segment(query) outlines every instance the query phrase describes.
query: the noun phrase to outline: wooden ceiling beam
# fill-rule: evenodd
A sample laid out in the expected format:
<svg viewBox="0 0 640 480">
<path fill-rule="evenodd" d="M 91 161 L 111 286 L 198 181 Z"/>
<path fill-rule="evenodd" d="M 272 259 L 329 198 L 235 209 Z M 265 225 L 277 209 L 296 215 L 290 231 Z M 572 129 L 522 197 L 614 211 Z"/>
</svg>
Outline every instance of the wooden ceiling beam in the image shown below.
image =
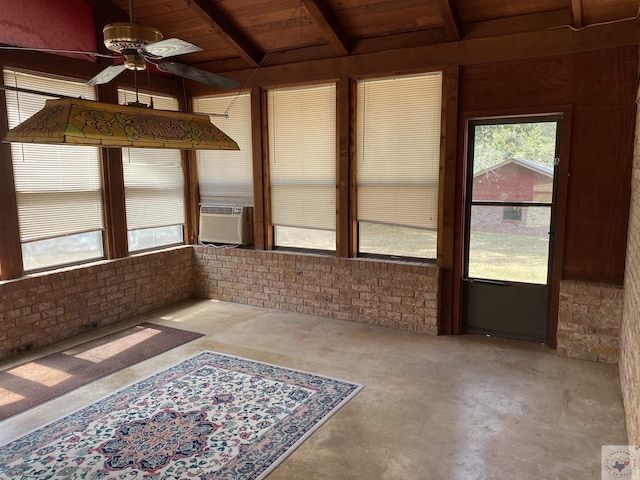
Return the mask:
<svg viewBox="0 0 640 480">
<path fill-rule="evenodd" d="M 94 6 L 94 15 L 97 52 L 104 54 L 112 53 L 107 49 L 103 42 L 103 29 L 107 24 L 121 22 L 128 22 L 131 16 L 115 4 L 110 0 L 88 0 Z M 98 58 L 96 63 L 107 65 L 112 61 L 105 58 Z"/>
<path fill-rule="evenodd" d="M 440 13 L 444 26 L 445 30 L 450 41 L 457 41 L 461 39 L 461 26 L 455 3 L 455 0 L 435 0 Z"/>
<path fill-rule="evenodd" d="M 350 52 L 350 41 L 344 31 L 340 26 L 331 9 L 327 4 L 325 0 L 302 0 L 307 10 L 329 41 L 338 55 L 348 55 Z"/>
<path fill-rule="evenodd" d="M 571 0 L 571 4 L 573 16 L 573 26 L 577 28 L 583 27 L 583 4 L 582 0 Z"/>
<path fill-rule="evenodd" d="M 563 9 L 536 13 L 483 21 L 467 24 L 464 28 L 464 36 L 465 40 L 476 38 L 489 37 L 514 34 L 529 31 L 540 31 L 558 28 L 563 25 L 568 25 L 572 23 L 572 13 L 570 8 L 567 7 Z"/>
<path fill-rule="evenodd" d="M 254 67 L 260 64 L 264 55 L 232 22 L 211 0 L 185 0 L 187 6 L 196 11 L 200 18 L 210 26 L 238 52 L 241 58 L 245 60 L 249 65 Z"/>
<path fill-rule="evenodd" d="M 357 55 L 373 53 L 388 50 L 398 50 L 447 42 L 446 33 L 443 28 L 434 28 L 427 30 L 423 30 L 379 37 L 365 38 L 353 42 L 349 55 Z M 262 67 L 299 63 L 305 61 L 327 59 L 335 56 L 335 50 L 328 43 L 320 45 L 271 52 Z M 245 62 L 238 57 L 215 60 L 210 60 L 191 63 L 195 67 L 216 73 L 220 72 L 239 71 L 245 68 Z"/>
<path fill-rule="evenodd" d="M 129 13 L 126 12 L 119 7 L 110 0 L 88 0 L 94 6 L 96 19 L 100 19 L 106 23 L 123 22 L 128 22 L 130 18 Z M 100 28 L 100 35 L 102 32 Z"/>
<path fill-rule="evenodd" d="M 489 38 L 481 38 L 394 50 L 301 62 L 293 64 L 261 67 L 258 71 L 246 69 L 219 73 L 228 75 L 241 81 L 249 79 L 248 86 L 268 87 L 282 84 L 285 79 L 288 84 L 327 81 L 353 76 L 401 74 L 442 68 L 449 65 L 472 65 L 557 55 L 566 55 L 604 49 L 638 45 L 637 24 L 636 20 L 628 20 L 612 25 L 598 25 L 575 32 L 569 28 L 559 28 L 542 31 L 525 32 Z M 193 82 L 188 82 L 188 93 L 196 96 L 211 93 L 211 87 Z"/>
</svg>

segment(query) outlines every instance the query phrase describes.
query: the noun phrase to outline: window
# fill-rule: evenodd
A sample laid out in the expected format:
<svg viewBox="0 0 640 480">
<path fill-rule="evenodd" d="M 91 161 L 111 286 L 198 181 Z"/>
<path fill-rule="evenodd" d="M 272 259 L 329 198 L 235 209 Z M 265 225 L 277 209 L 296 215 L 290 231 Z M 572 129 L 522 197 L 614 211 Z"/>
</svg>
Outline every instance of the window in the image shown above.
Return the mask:
<svg viewBox="0 0 640 480">
<path fill-rule="evenodd" d="M 183 243 L 184 239 L 183 229 L 185 220 L 184 193 L 184 179 L 181 158 L 181 151 L 177 149 L 123 148 L 122 152 L 129 251 L 137 251 Z M 153 102 L 154 108 L 177 111 L 178 103 L 176 99 L 164 96 L 139 93 L 139 100 L 143 103 L 149 104 Z M 124 104 L 135 100 L 135 92 L 118 89 L 119 103 Z"/>
<path fill-rule="evenodd" d="M 436 240 L 440 146 L 442 78 L 440 73 L 423 75 L 359 81 L 357 89 L 357 210 L 359 245 L 360 253 L 429 258 L 436 258 Z"/>
<path fill-rule="evenodd" d="M 310 87 L 272 90 L 268 92 L 268 110 L 272 221 L 276 246 L 330 250 L 335 250 L 336 196 L 336 97 L 335 84 Z"/>
<path fill-rule="evenodd" d="M 241 151 L 207 150 L 197 150 L 197 157 L 200 197 L 200 203 L 214 205 L 234 205 L 253 206 L 253 168 L 251 123 L 251 98 L 249 93 L 244 94 L 203 97 L 194 98 L 194 112 L 221 114 L 231 105 L 228 117 L 211 116 L 211 121 L 225 133 L 238 143 Z"/>
<path fill-rule="evenodd" d="M 15 181 L 24 269 L 30 271 L 96 259 L 104 257 L 100 155 L 98 147 L 12 143 L 11 148 Z M 6 85 L 38 91 L 89 99 L 95 99 L 94 89 L 78 82 L 60 80 L 4 69 L 4 81 Z M 50 97 L 29 93 L 6 91 L 8 126 L 12 128 L 39 111 Z"/>
<path fill-rule="evenodd" d="M 522 207 L 512 206 L 504 206 L 503 209 L 503 220 L 514 221 L 522 221 Z"/>
</svg>

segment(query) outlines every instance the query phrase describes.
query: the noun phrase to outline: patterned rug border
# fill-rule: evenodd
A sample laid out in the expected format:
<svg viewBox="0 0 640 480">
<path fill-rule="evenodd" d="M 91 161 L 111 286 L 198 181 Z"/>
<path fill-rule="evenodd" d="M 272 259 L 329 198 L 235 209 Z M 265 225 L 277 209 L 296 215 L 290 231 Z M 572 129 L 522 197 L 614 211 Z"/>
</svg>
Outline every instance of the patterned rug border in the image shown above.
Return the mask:
<svg viewBox="0 0 640 480">
<path fill-rule="evenodd" d="M 363 384 L 320 374 L 235 355 L 204 350 L 164 367 L 156 372 L 130 383 L 102 397 L 92 401 L 87 405 L 76 409 L 44 424 L 5 442 L 0 444 L 0 448 L 19 442 L 23 442 L 22 448 L 29 444 L 34 445 L 40 442 L 41 435 L 34 435 L 40 431 L 46 429 L 56 431 L 55 436 L 60 437 L 77 427 L 78 420 L 58 424 L 90 409 L 95 411 L 99 405 L 103 408 L 105 402 L 114 403 L 113 407 L 118 408 L 126 399 L 117 400 L 125 391 L 137 386 L 141 390 L 147 385 L 157 382 L 168 382 L 177 377 L 188 368 L 188 366 L 207 356 L 214 360 L 216 356 L 275 368 L 283 371 L 301 375 L 309 375 L 354 386 L 355 388 L 319 420 L 294 443 L 290 446 L 254 480 L 262 480 L 276 468 L 325 423 L 364 388 Z M 11 418 L 0 421 L 0 427 Z M 36 410 L 44 404 L 34 407 L 31 411 Z M 26 441 L 27 437 L 35 437 L 30 441 Z M 15 456 L 8 461 L 14 461 Z M 175 370 L 182 366 L 182 370 Z"/>
</svg>

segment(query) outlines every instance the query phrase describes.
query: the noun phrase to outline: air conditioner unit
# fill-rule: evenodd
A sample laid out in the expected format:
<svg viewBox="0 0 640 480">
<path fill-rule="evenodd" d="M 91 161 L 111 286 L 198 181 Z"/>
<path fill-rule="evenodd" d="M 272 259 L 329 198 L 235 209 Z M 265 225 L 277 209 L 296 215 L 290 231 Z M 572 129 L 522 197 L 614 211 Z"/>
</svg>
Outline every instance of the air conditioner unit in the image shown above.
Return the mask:
<svg viewBox="0 0 640 480">
<path fill-rule="evenodd" d="M 200 231 L 199 236 L 200 242 L 205 242 L 229 244 L 249 245 L 253 243 L 253 208 L 242 206 L 222 206 L 202 205 L 200 208 Z"/>
</svg>

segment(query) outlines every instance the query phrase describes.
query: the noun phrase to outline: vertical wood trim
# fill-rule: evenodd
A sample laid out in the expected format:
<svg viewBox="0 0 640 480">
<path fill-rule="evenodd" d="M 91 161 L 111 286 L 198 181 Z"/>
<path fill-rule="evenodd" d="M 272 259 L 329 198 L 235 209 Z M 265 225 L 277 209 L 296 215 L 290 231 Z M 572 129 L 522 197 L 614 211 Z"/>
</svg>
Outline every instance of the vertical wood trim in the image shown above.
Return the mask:
<svg viewBox="0 0 640 480">
<path fill-rule="evenodd" d="M 467 178 L 467 163 L 468 123 L 471 116 L 459 113 L 457 124 L 457 145 L 455 181 L 455 203 L 453 233 L 453 261 L 451 310 L 451 334 L 463 334 L 463 283 L 465 228 L 466 202 L 467 190 L 466 186 Z"/>
<path fill-rule="evenodd" d="M 109 259 L 122 258 L 128 256 L 128 247 L 124 185 L 121 148 L 101 148 L 102 168 L 104 222 L 105 228 L 105 257 Z"/>
<path fill-rule="evenodd" d="M 191 148 L 191 150 L 181 150 L 181 160 L 184 183 L 184 198 L 185 222 L 183 230 L 185 244 L 197 244 L 199 237 L 199 204 L 200 200 L 199 191 L 199 178 L 197 164 L 197 152 Z M 193 112 L 193 104 L 192 97 L 186 95 L 183 89 L 183 95 L 179 95 L 177 87 L 174 93 L 174 97 L 178 100 L 180 111 L 189 112 Z"/>
<path fill-rule="evenodd" d="M 458 124 L 459 67 L 455 66 L 445 67 L 443 74 L 443 102 L 441 132 L 441 148 L 440 163 L 438 211 L 437 262 L 440 274 L 439 283 L 439 315 L 438 330 L 440 334 L 460 333 L 459 309 L 454 309 L 454 285 L 461 283 L 461 276 L 455 269 L 457 265 L 454 258 L 455 252 L 454 244 L 456 211 L 460 208 L 459 200 L 456 195 L 456 175 L 458 151 Z"/>
<path fill-rule="evenodd" d="M 336 172 L 336 256 L 341 257 L 353 257 L 352 243 L 351 239 L 352 235 L 350 200 L 350 95 L 350 80 L 344 78 L 337 81 L 336 86 L 336 150 L 337 167 Z"/>
<path fill-rule="evenodd" d="M 266 199 L 265 186 L 264 165 L 263 160 L 265 156 L 263 153 L 264 142 L 263 141 L 263 91 L 259 88 L 253 88 L 250 97 L 251 118 L 253 178 L 254 214 L 253 224 L 254 232 L 254 248 L 260 250 L 265 250 L 267 244 L 265 209 L 265 197 Z"/>
<path fill-rule="evenodd" d="M 572 112 L 571 105 L 561 108 L 562 121 L 561 125 L 559 155 L 560 161 L 557 171 L 558 178 L 556 180 L 555 231 L 552 270 L 550 313 L 548 342 L 551 348 L 557 348 L 557 334 L 559 311 L 559 305 L 560 289 L 562 278 L 567 212 L 568 185 L 570 156 Z"/>
<path fill-rule="evenodd" d="M 23 275 L 23 263 L 21 245 L 19 233 L 19 226 L 13 169 L 9 144 L 1 143 L 0 148 L 0 279 L 5 280 L 17 278 Z M 0 126 L 0 135 L 4 138 L 6 132 L 4 128 Z M 0 107 L 4 102 L 4 95 L 1 96 Z"/>
<path fill-rule="evenodd" d="M 105 236 L 105 257 L 109 259 L 122 258 L 128 256 L 128 247 L 126 213 L 122 153 L 121 148 L 101 148 L 103 191 L 103 201 Z M 98 87 L 98 97 L 100 101 L 115 104 L 119 104 L 116 84 L 108 84 Z"/>
<path fill-rule="evenodd" d="M 21 244 L 19 233 L 19 225 L 16 194 L 12 161 L 10 143 L 0 143 L 0 280 L 6 280 L 20 277 L 24 274 Z M 0 138 L 4 138 L 8 130 L 8 121 L 6 113 L 6 99 L 3 91 L 0 95 Z M 0 64 L 0 71 L 4 65 Z"/>
<path fill-rule="evenodd" d="M 185 220 L 184 231 L 184 241 L 188 244 L 197 244 L 199 233 L 199 179 L 197 165 L 197 152 L 194 150 L 182 150 L 182 164 L 184 183 Z"/>
<path fill-rule="evenodd" d="M 573 26 L 577 28 L 583 27 L 583 9 L 582 0 L 571 0 L 572 13 L 573 21 Z"/>
<path fill-rule="evenodd" d="M 355 257 L 358 255 L 359 234 L 357 210 L 357 140 L 358 136 L 357 123 L 357 81 L 354 79 L 349 79 L 350 86 L 349 107 L 349 152 L 348 156 L 349 172 L 349 190 L 350 194 L 349 209 L 349 230 L 350 234 L 349 241 L 350 256 Z"/>
<path fill-rule="evenodd" d="M 273 249 L 274 245 L 274 240 L 271 210 L 270 166 L 269 142 L 268 119 L 268 100 L 267 89 L 261 91 L 260 99 L 261 105 L 261 110 L 262 154 L 261 158 L 262 164 L 262 177 L 263 207 L 264 219 L 263 223 L 264 231 L 264 249 L 267 250 Z"/>
</svg>

